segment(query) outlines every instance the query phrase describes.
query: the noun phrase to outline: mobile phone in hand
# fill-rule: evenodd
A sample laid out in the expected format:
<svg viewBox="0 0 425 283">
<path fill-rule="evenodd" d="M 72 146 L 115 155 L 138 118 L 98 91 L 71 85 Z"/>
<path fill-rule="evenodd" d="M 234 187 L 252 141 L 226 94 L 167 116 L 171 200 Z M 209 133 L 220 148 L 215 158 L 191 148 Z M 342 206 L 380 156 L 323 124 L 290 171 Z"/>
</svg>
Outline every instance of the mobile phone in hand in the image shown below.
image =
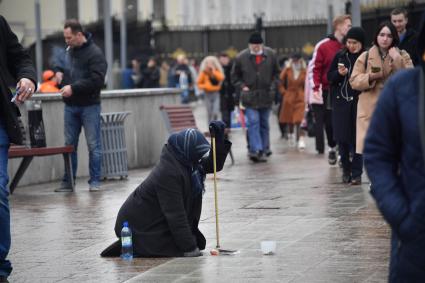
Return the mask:
<svg viewBox="0 0 425 283">
<path fill-rule="evenodd" d="M 9 101 L 15 103 L 16 105 L 20 104 L 18 100 L 16 100 L 21 93 L 21 90 L 18 88 L 20 87 L 16 88 L 15 92 L 13 93 L 12 97 L 13 98 Z"/>
<path fill-rule="evenodd" d="M 18 104 L 18 101 L 16 100 L 19 94 L 20 94 L 20 90 L 18 87 L 12 97 L 11 102 L 17 104 Z"/>
</svg>

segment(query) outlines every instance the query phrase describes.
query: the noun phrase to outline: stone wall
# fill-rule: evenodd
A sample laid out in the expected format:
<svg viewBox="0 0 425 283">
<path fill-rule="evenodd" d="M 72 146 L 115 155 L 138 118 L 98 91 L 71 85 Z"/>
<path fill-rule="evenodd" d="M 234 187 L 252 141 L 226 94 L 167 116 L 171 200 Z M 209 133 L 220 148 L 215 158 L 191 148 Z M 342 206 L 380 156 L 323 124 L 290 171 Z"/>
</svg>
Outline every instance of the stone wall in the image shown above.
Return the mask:
<svg viewBox="0 0 425 283">
<path fill-rule="evenodd" d="M 175 89 L 136 89 L 132 90 L 102 91 L 102 113 L 128 111 L 132 113 L 125 119 L 125 134 L 128 157 L 129 169 L 152 166 L 158 160 L 161 149 L 168 136 L 159 108 L 160 104 L 178 104 L 180 100 L 179 91 Z M 59 94 L 35 94 L 32 99 L 42 101 L 43 118 L 46 131 L 46 140 L 47 146 L 60 146 L 64 144 L 63 123 L 64 104 Z M 35 157 L 19 184 L 21 186 L 36 183 L 48 182 L 61 179 L 64 171 L 64 163 L 61 154 L 56 156 L 40 157 Z M 81 133 L 78 151 L 78 165 L 77 176 L 88 176 L 88 154 L 84 132 Z M 9 175 L 13 177 L 19 165 L 20 159 L 9 160 Z M 21 106 L 23 124 L 28 125 L 27 112 L 26 106 Z"/>
</svg>

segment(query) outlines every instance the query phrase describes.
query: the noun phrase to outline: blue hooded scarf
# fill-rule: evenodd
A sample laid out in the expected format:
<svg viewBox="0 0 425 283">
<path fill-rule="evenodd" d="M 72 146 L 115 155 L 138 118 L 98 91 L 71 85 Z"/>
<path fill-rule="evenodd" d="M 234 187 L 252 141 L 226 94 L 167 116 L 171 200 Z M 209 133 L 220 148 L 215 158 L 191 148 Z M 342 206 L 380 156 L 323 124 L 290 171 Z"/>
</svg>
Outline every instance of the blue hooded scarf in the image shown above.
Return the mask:
<svg viewBox="0 0 425 283">
<path fill-rule="evenodd" d="M 210 149 L 210 145 L 202 133 L 195 129 L 188 129 L 172 134 L 169 138 L 167 143 L 178 161 L 188 169 L 191 176 L 192 191 L 194 195 L 198 195 L 204 191 L 204 183 L 206 174 L 205 173 L 200 162 L 202 158 Z"/>
</svg>

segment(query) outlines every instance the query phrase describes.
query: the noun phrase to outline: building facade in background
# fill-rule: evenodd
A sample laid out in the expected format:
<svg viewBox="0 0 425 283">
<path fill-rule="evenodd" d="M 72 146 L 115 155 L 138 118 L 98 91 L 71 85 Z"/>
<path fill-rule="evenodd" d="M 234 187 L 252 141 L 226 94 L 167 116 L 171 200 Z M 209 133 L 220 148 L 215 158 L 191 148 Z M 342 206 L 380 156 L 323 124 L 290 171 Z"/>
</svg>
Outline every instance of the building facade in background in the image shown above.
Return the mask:
<svg viewBox="0 0 425 283">
<path fill-rule="evenodd" d="M 251 24 L 255 22 L 255 18 L 261 16 L 263 21 L 268 23 L 307 20 L 319 20 L 328 18 L 328 6 L 332 5 L 334 14 L 340 14 L 345 12 L 345 1 L 341 0 L 250 0 L 119 0 L 110 0 L 112 15 L 119 19 L 122 13 L 122 1 L 126 1 L 127 13 L 128 20 L 136 20 L 140 21 L 150 19 L 154 21 L 154 27 L 159 28 L 164 26 L 180 28 L 186 26 L 237 25 Z M 65 19 L 70 18 L 78 18 L 82 24 L 93 23 L 103 18 L 103 12 L 104 0 L 40 0 L 42 21 L 42 37 L 61 30 Z M 19 36 L 23 44 L 27 46 L 34 42 L 35 36 L 34 0 L 0 0 L 0 12 L 11 24 L 12 28 Z M 396 1 L 368 0 L 361 0 L 362 5 L 372 7 L 389 3 L 400 2 L 400 6 L 409 2 L 401 0 Z M 425 2 L 425 0 L 418 0 L 415 2 Z"/>
</svg>

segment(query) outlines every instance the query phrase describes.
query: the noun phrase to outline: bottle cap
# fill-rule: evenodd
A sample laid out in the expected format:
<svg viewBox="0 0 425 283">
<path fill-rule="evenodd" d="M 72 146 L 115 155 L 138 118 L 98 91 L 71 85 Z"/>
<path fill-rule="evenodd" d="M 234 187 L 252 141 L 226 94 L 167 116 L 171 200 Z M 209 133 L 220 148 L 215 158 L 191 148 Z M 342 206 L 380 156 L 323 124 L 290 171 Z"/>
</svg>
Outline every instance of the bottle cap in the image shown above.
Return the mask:
<svg viewBox="0 0 425 283">
<path fill-rule="evenodd" d="M 123 227 L 128 227 L 128 222 L 126 220 L 123 224 Z"/>
</svg>

